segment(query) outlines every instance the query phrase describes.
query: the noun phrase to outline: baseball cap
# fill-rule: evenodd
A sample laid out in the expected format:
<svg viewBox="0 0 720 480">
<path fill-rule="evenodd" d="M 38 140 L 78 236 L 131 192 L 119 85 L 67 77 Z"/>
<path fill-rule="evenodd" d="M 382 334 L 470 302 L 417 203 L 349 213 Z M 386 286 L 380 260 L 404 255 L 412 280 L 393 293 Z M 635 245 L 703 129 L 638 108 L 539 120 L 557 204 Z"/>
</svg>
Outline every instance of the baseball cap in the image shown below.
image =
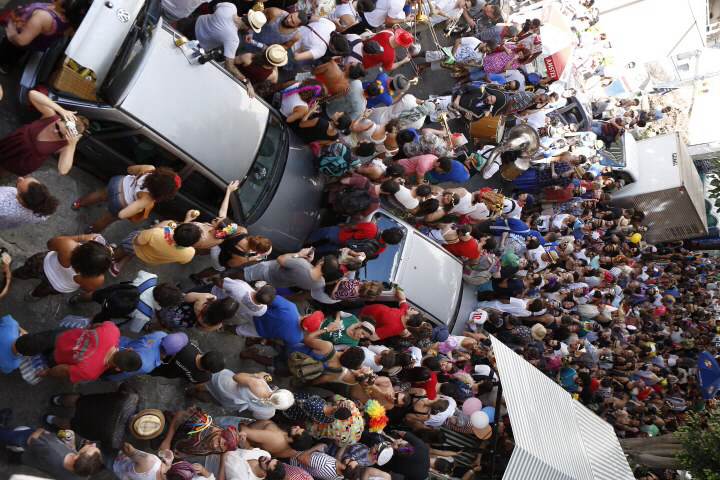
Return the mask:
<svg viewBox="0 0 720 480">
<path fill-rule="evenodd" d="M 301 324 L 302 328 L 307 331 L 311 333 L 317 331 L 320 327 L 324 320 L 324 316 L 323 312 L 318 310 L 302 319 Z"/>
<path fill-rule="evenodd" d="M 393 37 L 395 43 L 402 47 L 407 48 L 414 43 L 415 39 L 411 34 L 402 28 L 399 28 L 395 30 Z"/>
</svg>

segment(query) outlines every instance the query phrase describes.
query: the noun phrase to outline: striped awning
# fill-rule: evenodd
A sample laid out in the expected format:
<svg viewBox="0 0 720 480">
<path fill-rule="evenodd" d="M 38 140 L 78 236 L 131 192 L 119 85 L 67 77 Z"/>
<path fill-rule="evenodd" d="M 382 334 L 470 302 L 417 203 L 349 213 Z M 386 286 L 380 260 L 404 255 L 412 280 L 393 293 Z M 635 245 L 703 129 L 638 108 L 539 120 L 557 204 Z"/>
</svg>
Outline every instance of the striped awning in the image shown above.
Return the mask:
<svg viewBox="0 0 720 480">
<path fill-rule="evenodd" d="M 559 480 L 634 480 L 633 476 L 613 429 L 610 425 L 571 397 L 569 393 L 497 339 L 491 336 L 492 344 L 505 402 L 509 416 L 515 441 L 515 447 L 502 480 L 526 480 L 530 479 Z"/>
</svg>

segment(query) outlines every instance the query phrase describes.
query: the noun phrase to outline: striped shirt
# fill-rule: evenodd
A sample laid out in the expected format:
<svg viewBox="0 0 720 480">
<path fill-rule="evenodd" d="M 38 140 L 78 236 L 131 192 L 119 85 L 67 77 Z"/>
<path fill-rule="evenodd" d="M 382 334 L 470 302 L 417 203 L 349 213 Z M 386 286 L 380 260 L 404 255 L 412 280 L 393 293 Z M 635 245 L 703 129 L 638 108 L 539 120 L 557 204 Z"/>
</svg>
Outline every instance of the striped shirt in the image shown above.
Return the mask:
<svg viewBox="0 0 720 480">
<path fill-rule="evenodd" d="M 343 477 L 337 473 L 337 467 L 335 458 L 322 452 L 313 452 L 309 461 L 309 465 L 302 465 L 296 457 L 290 460 L 290 465 L 294 466 L 298 466 L 302 468 L 316 480 L 341 480 Z"/>
</svg>

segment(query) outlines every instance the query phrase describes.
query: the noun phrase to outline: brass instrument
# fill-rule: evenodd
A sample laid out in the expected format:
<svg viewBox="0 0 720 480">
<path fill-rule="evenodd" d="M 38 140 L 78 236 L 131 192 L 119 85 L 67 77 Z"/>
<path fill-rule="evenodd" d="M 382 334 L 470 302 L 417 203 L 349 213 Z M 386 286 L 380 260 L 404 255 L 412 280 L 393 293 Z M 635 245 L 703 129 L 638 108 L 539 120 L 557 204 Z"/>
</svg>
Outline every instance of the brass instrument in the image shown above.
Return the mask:
<svg viewBox="0 0 720 480">
<path fill-rule="evenodd" d="M 261 0 L 259 0 L 253 5 L 251 9 L 254 11 L 258 11 L 260 12 L 264 11 L 265 7 L 264 6 L 264 2 Z"/>
<path fill-rule="evenodd" d="M 511 180 L 529 168 L 530 164 L 529 160 L 537 151 L 540 147 L 540 141 L 538 133 L 530 126 L 526 124 L 520 124 L 512 127 L 509 131 L 505 142 L 495 149 L 486 163 L 483 168 L 482 174 L 484 179 L 489 179 L 499 170 L 502 165 L 501 154 L 507 151 L 517 151 L 521 152 L 521 156 L 513 163 L 513 168 L 518 171 L 513 173 L 514 177 L 509 179 Z M 509 175 L 505 174 L 504 178 L 508 179 Z"/>
<path fill-rule="evenodd" d="M 462 13 L 461 13 L 447 23 L 448 24 L 445 29 L 444 33 L 446 38 L 449 38 L 452 34 L 455 28 L 458 24 L 459 22 L 462 17 Z"/>
<path fill-rule="evenodd" d="M 450 129 L 447 117 L 447 112 L 443 112 L 438 115 L 438 120 L 441 124 L 443 127 L 445 131 L 445 135 L 448 137 L 448 141 L 451 142 L 452 138 L 452 133 Z"/>
</svg>

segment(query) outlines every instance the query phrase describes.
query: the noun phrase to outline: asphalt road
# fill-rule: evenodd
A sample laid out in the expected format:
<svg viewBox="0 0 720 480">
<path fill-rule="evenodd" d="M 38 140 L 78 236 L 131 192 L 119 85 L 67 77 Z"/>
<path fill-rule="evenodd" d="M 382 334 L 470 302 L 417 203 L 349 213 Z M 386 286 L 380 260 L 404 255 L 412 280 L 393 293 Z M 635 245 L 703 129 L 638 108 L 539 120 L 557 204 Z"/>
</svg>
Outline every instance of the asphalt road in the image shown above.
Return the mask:
<svg viewBox="0 0 720 480">
<path fill-rule="evenodd" d="M 103 212 L 103 205 L 76 212 L 71 210 L 70 205 L 74 199 L 101 186 L 99 181 L 87 172 L 75 168 L 67 177 L 60 177 L 57 173 L 55 161 L 51 161 L 33 175 L 41 181 L 61 200 L 58 212 L 41 225 L 0 232 L 0 246 L 7 248 L 13 258 L 13 267 L 19 266 L 29 255 L 46 250 L 45 241 L 56 235 L 82 234 L 86 226 Z M 109 382 L 97 382 L 90 385 L 75 386 L 54 380 L 45 380 L 36 386 L 28 385 L 16 372 L 0 379 L 0 407 L 13 407 L 14 415 L 11 425 L 40 426 L 41 415 L 45 413 L 63 414 L 68 412 L 49 406 L 49 398 L 53 393 L 68 392 L 88 393 L 115 389 L 115 385 Z M 52 329 L 67 315 L 91 315 L 100 308 L 94 306 L 70 307 L 66 302 L 68 296 L 55 296 L 31 303 L 24 301 L 23 296 L 34 287 L 36 282 L 13 280 L 11 291 L 2 301 L 0 315 L 10 314 L 29 332 Z M 182 392 L 184 386 L 181 382 L 152 377 L 141 377 L 130 380 L 141 393 L 142 408 L 148 407 L 172 410 L 187 405 Z M 0 105 L 0 135 L 4 136 L 26 120 L 33 118 L 33 113 L 20 105 L 17 99 L 17 84 L 20 74 L 19 68 L 0 79 L 6 94 Z M 192 331 L 188 334 L 196 340 L 205 351 L 215 349 L 225 352 L 228 368 L 258 371 L 260 366 L 252 362 L 241 363 L 237 355 L 243 348 L 243 339 L 232 334 L 220 333 L 207 335 Z M 428 69 L 422 76 L 420 83 L 411 92 L 420 98 L 426 98 L 431 93 L 448 93 L 454 82 L 446 69 Z M 184 287 L 190 287 L 188 275 L 205 267 L 208 259 L 197 257 L 190 266 L 170 266 L 150 269 L 160 275 L 161 281 L 174 281 Z M 0 454 L 0 478 L 7 478 L 13 473 L 32 473 L 33 469 L 10 463 L 7 451 Z M 105 235 L 111 242 L 119 242 L 132 228 L 127 222 L 118 222 L 106 230 Z M 117 280 L 107 277 L 110 283 L 120 280 L 130 280 L 141 267 L 138 263 L 130 263 L 124 271 L 124 275 Z M 433 49 L 429 32 L 420 34 L 425 50 Z M 13 185 L 16 180 L 13 176 L 0 177 L 0 185 Z M 410 66 L 404 66 L 402 72 L 411 77 L 415 74 Z M 441 35 L 441 42 L 452 42 Z M 106 473 L 97 478 L 108 478 Z"/>
</svg>

